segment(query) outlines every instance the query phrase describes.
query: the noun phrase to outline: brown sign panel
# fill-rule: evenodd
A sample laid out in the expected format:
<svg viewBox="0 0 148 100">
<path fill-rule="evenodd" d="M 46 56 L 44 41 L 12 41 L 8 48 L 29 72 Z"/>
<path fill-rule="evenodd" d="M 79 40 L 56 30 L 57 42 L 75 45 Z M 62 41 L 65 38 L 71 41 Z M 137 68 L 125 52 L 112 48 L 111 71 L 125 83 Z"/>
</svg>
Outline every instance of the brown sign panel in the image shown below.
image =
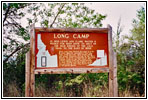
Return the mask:
<svg viewBox="0 0 148 100">
<path fill-rule="evenodd" d="M 51 68 L 98 68 L 109 67 L 109 61 L 108 42 L 108 32 L 106 28 L 106 31 L 100 31 L 96 29 L 95 30 L 91 29 L 91 30 L 88 29 L 84 31 L 82 29 L 80 30 L 73 30 L 67 31 L 63 29 L 59 31 L 58 29 L 54 29 L 43 30 L 35 29 L 35 67 L 36 69 Z"/>
</svg>

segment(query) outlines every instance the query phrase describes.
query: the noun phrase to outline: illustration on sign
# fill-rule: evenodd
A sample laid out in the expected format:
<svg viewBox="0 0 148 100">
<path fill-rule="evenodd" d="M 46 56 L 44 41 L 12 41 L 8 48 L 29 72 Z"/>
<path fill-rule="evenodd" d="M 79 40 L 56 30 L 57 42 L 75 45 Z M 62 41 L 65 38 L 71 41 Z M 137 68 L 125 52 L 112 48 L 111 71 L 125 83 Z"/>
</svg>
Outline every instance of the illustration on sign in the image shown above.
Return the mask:
<svg viewBox="0 0 148 100">
<path fill-rule="evenodd" d="M 57 67 L 57 55 L 51 55 L 48 51 L 47 49 L 46 51 L 46 46 L 44 44 L 41 39 L 41 34 L 38 34 L 38 38 L 37 45 L 38 50 L 39 50 L 37 54 L 37 67 L 48 67 L 46 66 L 51 67 Z"/>
<path fill-rule="evenodd" d="M 91 64 L 88 66 L 102 66 L 107 65 L 107 56 L 104 52 L 104 50 L 97 50 L 97 57 L 95 61 Z"/>
</svg>

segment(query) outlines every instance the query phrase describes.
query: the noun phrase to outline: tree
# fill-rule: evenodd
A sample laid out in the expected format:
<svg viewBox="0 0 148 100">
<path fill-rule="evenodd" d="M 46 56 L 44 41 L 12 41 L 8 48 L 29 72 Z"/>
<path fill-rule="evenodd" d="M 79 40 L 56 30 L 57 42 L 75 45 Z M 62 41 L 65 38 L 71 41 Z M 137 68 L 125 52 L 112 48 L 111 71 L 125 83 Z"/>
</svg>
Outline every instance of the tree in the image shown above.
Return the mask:
<svg viewBox="0 0 148 100">
<path fill-rule="evenodd" d="M 4 42 L 3 46 L 4 56 L 5 59 L 4 62 L 7 62 L 9 58 L 15 54 L 16 54 L 16 52 L 24 47 L 29 44 L 29 33 L 28 35 L 29 25 L 31 25 L 33 23 L 39 24 L 39 22 L 42 27 L 58 27 L 58 28 L 62 27 L 66 28 L 71 27 L 75 28 L 94 27 L 101 27 L 102 25 L 101 21 L 104 19 L 105 19 L 106 15 L 102 15 L 97 13 L 95 13 L 95 11 L 90 9 L 87 7 L 82 3 L 50 3 L 46 4 L 42 3 L 25 4 L 21 3 L 10 3 L 8 4 L 4 3 L 3 6 L 4 19 L 3 20 L 3 31 L 4 29 L 3 38 Z M 27 27 L 23 27 L 22 28 L 21 23 L 16 22 L 18 21 L 22 18 L 26 18 L 24 19 L 28 21 L 28 25 L 25 26 Z M 23 42 L 22 44 L 17 38 L 13 39 L 14 35 L 18 37 L 19 36 Z M 9 42 L 8 44 L 8 40 L 9 38 Z"/>
<path fill-rule="evenodd" d="M 134 93 L 137 89 L 141 96 L 144 92 L 145 80 L 145 8 L 143 7 L 141 7 L 141 9 L 137 11 L 137 19 L 134 19 L 133 22 L 133 28 L 131 30 L 131 35 L 127 36 L 126 36 L 122 39 L 127 39 L 128 41 L 127 43 L 123 43 L 119 48 L 120 51 L 118 55 L 118 80 L 120 88 L 125 89 L 125 88 L 128 89 L 135 90 L 133 91 Z"/>
<path fill-rule="evenodd" d="M 28 30 L 23 27 L 19 21 L 22 17 L 26 14 L 23 9 L 24 9 L 31 4 L 23 3 L 3 3 L 3 49 L 4 55 L 3 53 L 4 60 L 4 64 L 12 55 L 16 54 L 17 51 L 21 49 L 29 38 Z"/>
</svg>

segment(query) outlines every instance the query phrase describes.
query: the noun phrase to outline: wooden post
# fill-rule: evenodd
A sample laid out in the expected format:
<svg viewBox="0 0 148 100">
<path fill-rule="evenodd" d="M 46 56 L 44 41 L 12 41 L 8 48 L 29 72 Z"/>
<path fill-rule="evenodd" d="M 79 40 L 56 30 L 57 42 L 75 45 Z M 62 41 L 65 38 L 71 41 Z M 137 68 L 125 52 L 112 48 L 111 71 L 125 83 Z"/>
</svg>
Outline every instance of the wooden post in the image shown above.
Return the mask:
<svg viewBox="0 0 148 100">
<path fill-rule="evenodd" d="M 25 77 L 26 75 L 25 82 L 25 96 L 28 97 L 33 97 L 35 93 L 35 72 L 34 74 L 35 66 L 35 46 L 34 48 L 35 44 L 34 46 L 35 40 L 35 34 L 34 29 L 34 25 L 35 24 L 31 25 L 30 30 L 30 50 L 26 55 L 26 66 Z"/>
<path fill-rule="evenodd" d="M 109 24 L 107 27 L 108 27 L 108 40 L 109 54 L 109 97 L 113 97 L 114 95 L 114 90 L 113 77 L 113 59 L 114 55 L 113 54 L 112 41 L 112 28 Z"/>
<path fill-rule="evenodd" d="M 31 77 L 30 84 L 30 97 L 33 97 L 35 93 L 35 72 L 34 74 L 35 66 L 35 36 L 34 25 L 35 24 L 31 25 L 30 30 L 30 79 Z"/>
<path fill-rule="evenodd" d="M 108 30 L 109 28 L 108 33 L 108 40 L 109 54 L 109 97 L 118 97 L 118 90 L 117 75 L 117 61 L 116 54 L 113 50 L 112 43 L 112 28 L 109 24 L 108 26 Z"/>
<path fill-rule="evenodd" d="M 114 91 L 114 97 L 118 97 L 118 88 L 117 75 L 117 55 L 114 51 L 114 58 L 113 56 L 114 60 L 113 64 L 114 62 L 114 66 L 113 69 L 114 67 L 113 73 L 113 77 L 114 75 L 113 79 Z"/>
<path fill-rule="evenodd" d="M 26 55 L 26 60 L 25 73 L 25 97 L 29 97 L 30 89 L 30 52 L 27 52 Z"/>
</svg>

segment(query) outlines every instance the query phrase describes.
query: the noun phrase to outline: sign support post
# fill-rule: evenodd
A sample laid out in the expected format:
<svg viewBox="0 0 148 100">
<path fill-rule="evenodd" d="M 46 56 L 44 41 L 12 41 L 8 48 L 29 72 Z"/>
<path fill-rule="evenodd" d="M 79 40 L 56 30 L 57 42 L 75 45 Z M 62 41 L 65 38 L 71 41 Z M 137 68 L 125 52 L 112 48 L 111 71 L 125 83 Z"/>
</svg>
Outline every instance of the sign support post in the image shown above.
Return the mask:
<svg viewBox="0 0 148 100">
<path fill-rule="evenodd" d="M 117 76 L 117 55 L 114 51 L 114 58 L 113 56 L 114 62 L 113 61 L 114 65 L 113 70 L 114 68 L 113 73 L 113 78 L 114 92 L 114 97 L 118 97 L 118 89 Z"/>
<path fill-rule="evenodd" d="M 26 55 L 26 82 L 25 86 L 26 84 L 25 89 L 26 89 L 25 92 L 25 96 L 28 97 L 34 97 L 35 93 L 35 72 L 34 74 L 35 66 L 35 46 L 34 48 L 35 44 L 35 34 L 34 29 L 34 25 L 35 24 L 31 25 L 30 32 L 30 50 Z"/>
<path fill-rule="evenodd" d="M 114 91 L 113 77 L 113 54 L 112 41 L 112 28 L 109 24 L 107 27 L 108 27 L 108 39 L 109 53 L 109 97 L 113 97 L 114 96 L 114 92 L 113 89 Z"/>
<path fill-rule="evenodd" d="M 35 37 L 34 24 L 31 25 L 30 36 L 30 78 L 31 76 L 30 83 L 30 96 L 33 97 L 35 93 L 35 76 L 34 72 L 35 68 Z"/>
<path fill-rule="evenodd" d="M 29 97 L 30 95 L 29 96 L 30 92 L 30 52 L 27 52 L 26 55 L 26 60 L 25 73 L 25 97 Z"/>
<path fill-rule="evenodd" d="M 117 63 L 116 54 L 113 50 L 112 41 L 112 28 L 109 24 L 107 27 L 108 27 L 108 39 L 109 53 L 109 97 L 117 97 L 118 95 L 118 91 L 117 88 L 118 90 L 117 85 Z"/>
</svg>

